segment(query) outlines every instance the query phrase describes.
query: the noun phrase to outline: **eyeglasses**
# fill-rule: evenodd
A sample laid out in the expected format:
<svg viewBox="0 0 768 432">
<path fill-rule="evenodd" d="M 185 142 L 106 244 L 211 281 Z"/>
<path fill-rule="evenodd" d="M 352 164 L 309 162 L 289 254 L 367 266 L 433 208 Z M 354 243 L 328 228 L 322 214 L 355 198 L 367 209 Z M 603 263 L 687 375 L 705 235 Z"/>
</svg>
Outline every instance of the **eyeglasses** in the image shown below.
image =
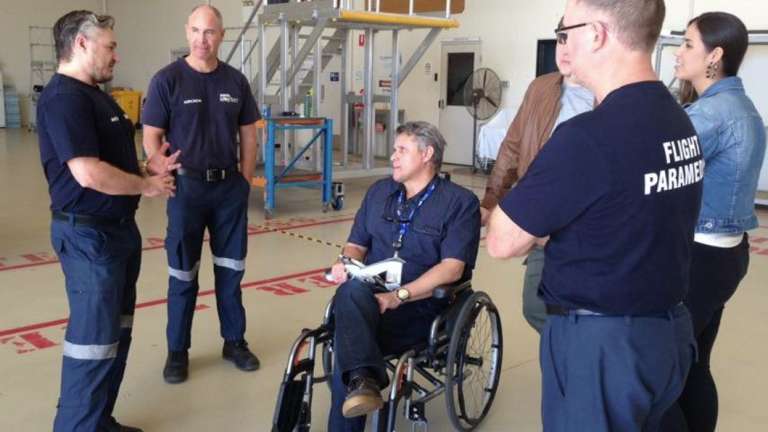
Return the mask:
<svg viewBox="0 0 768 432">
<path fill-rule="evenodd" d="M 567 44 L 568 36 L 567 31 L 578 28 L 586 26 L 591 23 L 587 22 L 582 23 L 563 27 L 559 27 L 554 30 L 556 37 L 557 43 L 561 45 Z"/>
</svg>

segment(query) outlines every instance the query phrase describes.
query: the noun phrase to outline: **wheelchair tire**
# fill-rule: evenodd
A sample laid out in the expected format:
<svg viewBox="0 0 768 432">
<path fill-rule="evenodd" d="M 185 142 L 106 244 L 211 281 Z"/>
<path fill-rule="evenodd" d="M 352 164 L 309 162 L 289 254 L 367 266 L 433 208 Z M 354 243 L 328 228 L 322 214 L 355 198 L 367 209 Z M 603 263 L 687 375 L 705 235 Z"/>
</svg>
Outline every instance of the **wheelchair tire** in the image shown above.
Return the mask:
<svg viewBox="0 0 768 432">
<path fill-rule="evenodd" d="M 331 341 L 326 342 L 322 344 L 321 357 L 322 365 L 324 374 L 327 378 L 326 383 L 328 385 L 329 391 L 333 389 L 332 385 L 333 375 L 333 361 L 332 338 Z"/>
<path fill-rule="evenodd" d="M 471 431 L 480 424 L 489 411 L 499 385 L 503 348 L 502 327 L 498 310 L 488 295 L 483 292 L 474 292 L 463 304 L 453 327 L 450 339 L 446 369 L 445 392 L 448 415 L 455 429 L 459 431 Z"/>
</svg>

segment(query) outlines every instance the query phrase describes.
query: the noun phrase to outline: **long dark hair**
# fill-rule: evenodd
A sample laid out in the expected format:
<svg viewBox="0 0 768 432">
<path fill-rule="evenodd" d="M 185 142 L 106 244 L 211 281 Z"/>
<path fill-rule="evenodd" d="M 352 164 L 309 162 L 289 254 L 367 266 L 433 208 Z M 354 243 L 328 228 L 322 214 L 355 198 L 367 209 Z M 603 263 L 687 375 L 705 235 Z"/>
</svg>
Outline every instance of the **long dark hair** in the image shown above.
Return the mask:
<svg viewBox="0 0 768 432">
<path fill-rule="evenodd" d="M 701 35 L 702 41 L 707 51 L 710 52 L 720 46 L 723 50 L 723 54 L 721 68 L 725 77 L 736 76 L 745 55 L 748 44 L 748 32 L 743 22 L 737 16 L 724 12 L 708 12 L 695 17 L 688 23 L 688 27 L 695 24 Z M 682 80 L 680 87 L 680 101 L 684 104 L 693 102 L 699 97 L 690 81 Z"/>
</svg>

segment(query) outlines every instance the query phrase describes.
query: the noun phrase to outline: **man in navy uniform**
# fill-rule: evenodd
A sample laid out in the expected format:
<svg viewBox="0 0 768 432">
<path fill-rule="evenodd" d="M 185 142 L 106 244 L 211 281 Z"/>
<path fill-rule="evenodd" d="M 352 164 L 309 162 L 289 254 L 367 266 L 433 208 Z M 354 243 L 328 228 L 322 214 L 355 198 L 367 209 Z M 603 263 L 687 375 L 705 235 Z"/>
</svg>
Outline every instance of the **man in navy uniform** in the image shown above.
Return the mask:
<svg viewBox="0 0 768 432">
<path fill-rule="evenodd" d="M 329 420 L 329 431 L 363 431 L 365 424 L 365 415 L 381 407 L 383 403 L 380 391 L 388 382 L 383 355 L 397 353 L 427 340 L 431 323 L 447 306 L 446 300 L 431 299 L 432 291 L 439 286 L 470 279 L 477 255 L 480 232 L 480 215 L 479 200 L 472 192 L 438 176 L 444 154 L 445 140 L 434 125 L 423 122 L 410 122 L 398 127 L 392 158 L 393 176 L 377 182 L 370 187 L 358 211 L 347 243 L 341 254 L 369 264 L 397 255 L 405 261 L 402 271 L 400 289 L 385 293 L 374 293 L 372 288 L 357 280 L 348 280 L 342 263 L 336 263 L 332 268 L 333 277 L 341 284 L 334 297 L 335 324 L 334 347 L 336 359 L 332 389 L 332 404 Z"/>
<path fill-rule="evenodd" d="M 257 151 L 256 122 L 260 117 L 246 78 L 237 70 L 219 60 L 216 56 L 224 35 L 221 13 L 213 6 L 204 5 L 194 8 L 186 23 L 186 35 L 190 50 L 189 55 L 160 70 L 152 79 L 143 111 L 144 147 L 148 154 L 158 153 L 164 139 L 170 143 L 171 150 L 182 149 L 181 162 L 183 167 L 177 171 L 177 195 L 169 200 L 167 208 L 168 222 L 166 241 L 169 275 L 167 340 L 169 352 L 163 372 L 166 383 L 179 383 L 187 380 L 192 321 L 199 287 L 198 274 L 204 231 L 208 228 L 214 267 L 215 287 L 221 334 L 224 340 L 223 356 L 241 370 L 250 371 L 259 368 L 259 362 L 244 339 L 246 320 L 240 285 L 244 272 L 247 243 L 247 211 L 250 181 L 254 171 Z"/>
<path fill-rule="evenodd" d="M 547 305 L 549 319 L 542 335 L 540 358 L 542 373 L 542 412 L 544 431 L 658 431 L 662 415 L 680 394 L 696 350 L 689 313 L 681 302 L 687 290 L 691 247 L 701 199 L 703 164 L 691 121 L 653 71 L 650 59 L 665 16 L 664 0 L 568 0 L 562 27 L 555 32 L 569 54 L 575 78 L 596 95 L 597 107 L 560 125 L 526 174 L 492 212 L 487 239 L 490 255 L 503 258 L 524 255 L 539 238 L 551 236 L 545 250 L 545 269 L 538 293 Z M 683 158 L 668 157 L 681 146 L 696 147 Z"/>
<path fill-rule="evenodd" d="M 97 15 L 89 11 L 72 11 L 55 22 L 53 31 L 58 69 L 41 94 L 37 114 L 41 160 L 49 188 L 52 215 L 51 240 L 64 272 L 70 312 L 64 343 L 60 398 L 54 425 L 54 431 L 140 431 L 117 423 L 112 414 L 125 369 L 130 342 L 141 254 L 141 239 L 134 218 L 140 196 L 167 196 L 173 193 L 174 181 L 169 171 L 178 167 L 175 161 L 179 153 L 167 158 L 159 152 L 151 161 L 158 174 L 144 177 L 140 175 L 132 123 L 111 97 L 100 90 L 98 84 L 111 80 L 117 58 L 112 17 Z"/>
</svg>

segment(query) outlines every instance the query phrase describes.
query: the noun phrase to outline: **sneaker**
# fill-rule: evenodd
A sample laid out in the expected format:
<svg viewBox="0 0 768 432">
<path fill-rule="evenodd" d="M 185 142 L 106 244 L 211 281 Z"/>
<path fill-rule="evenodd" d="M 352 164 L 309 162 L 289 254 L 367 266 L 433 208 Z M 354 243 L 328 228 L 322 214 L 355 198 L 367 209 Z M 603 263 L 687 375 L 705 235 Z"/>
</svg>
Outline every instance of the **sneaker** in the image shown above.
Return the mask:
<svg viewBox="0 0 768 432">
<path fill-rule="evenodd" d="M 188 351 L 169 351 L 169 353 L 163 371 L 163 377 L 166 383 L 172 384 L 181 383 L 187 380 L 188 376 Z"/>
<path fill-rule="evenodd" d="M 363 376 L 356 376 L 351 379 L 347 388 L 348 394 L 342 407 L 342 413 L 345 418 L 351 418 L 366 415 L 376 411 L 383 407 L 383 401 L 380 393 L 381 391 L 376 382 L 371 378 Z"/>
<path fill-rule="evenodd" d="M 259 369 L 260 365 L 259 359 L 249 350 L 247 341 L 242 340 L 240 341 L 225 341 L 222 351 L 223 358 L 234 363 L 237 368 L 243 371 L 253 371 Z"/>
</svg>

